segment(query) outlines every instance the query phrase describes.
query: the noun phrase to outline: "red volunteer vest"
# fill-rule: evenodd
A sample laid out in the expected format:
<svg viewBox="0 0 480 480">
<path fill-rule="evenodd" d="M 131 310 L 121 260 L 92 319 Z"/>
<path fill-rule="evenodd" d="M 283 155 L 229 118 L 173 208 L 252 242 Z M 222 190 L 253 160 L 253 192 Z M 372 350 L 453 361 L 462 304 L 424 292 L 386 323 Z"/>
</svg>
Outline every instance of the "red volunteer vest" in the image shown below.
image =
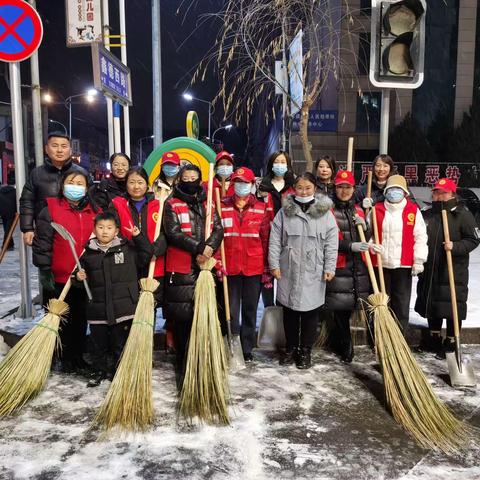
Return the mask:
<svg viewBox="0 0 480 480">
<path fill-rule="evenodd" d="M 263 248 L 260 233 L 261 226 L 266 213 L 266 206 L 265 202 L 257 200 L 253 205 L 246 209 L 243 213 L 242 221 L 240 221 L 240 213 L 233 205 L 233 201 L 229 199 L 227 202 L 222 201 L 222 223 L 224 230 L 224 240 L 226 259 L 226 270 L 228 275 L 241 275 L 250 276 L 263 274 L 265 261 Z"/>
<path fill-rule="evenodd" d="M 130 224 L 134 225 L 134 221 L 129 207 L 128 200 L 122 197 L 115 197 L 112 201 L 118 213 L 120 221 L 120 233 L 129 240 L 132 240 L 132 235 L 126 228 L 130 228 Z M 155 199 L 147 203 L 147 237 L 153 244 L 155 230 L 158 217 L 159 201 Z M 157 257 L 155 262 L 154 277 L 163 277 L 165 273 L 165 256 Z M 138 227 L 141 228 L 141 221 Z"/>
<path fill-rule="evenodd" d="M 89 239 L 94 227 L 94 219 L 96 215 L 90 204 L 81 211 L 73 210 L 70 205 L 66 200 L 53 197 L 46 198 L 48 208 L 52 222 L 58 223 L 66 228 L 75 240 L 75 250 L 78 256 L 82 253 L 84 246 Z M 68 241 L 63 239 L 57 232 L 54 232 L 51 268 L 55 281 L 63 284 L 67 282 L 75 266 L 75 261 L 70 247 Z"/>
<path fill-rule="evenodd" d="M 401 264 L 403 266 L 412 266 L 414 258 L 414 237 L 413 233 L 418 209 L 417 205 L 407 199 L 407 203 L 402 213 L 403 224 L 402 241 Z M 382 244 L 382 226 L 386 210 L 383 202 L 375 204 L 375 210 L 377 219 L 379 234 L 379 243 Z M 374 266 L 377 266 L 377 260 L 376 255 L 372 255 L 372 262 Z"/>
<path fill-rule="evenodd" d="M 167 248 L 166 257 L 166 272 L 185 274 L 191 273 L 192 254 L 184 250 L 169 244 Z M 192 236 L 192 226 L 190 218 L 189 209 L 187 203 L 177 198 L 172 198 L 167 201 L 176 214 L 180 223 L 181 231 L 188 236 Z M 213 225 L 213 217 L 215 210 L 214 204 L 212 202 L 212 227 Z M 206 201 L 204 205 L 206 209 Z"/>
<path fill-rule="evenodd" d="M 339 269 L 345 268 L 346 266 L 347 253 L 338 251 L 337 261 L 336 268 Z M 365 215 L 363 209 L 361 208 L 357 205 L 355 205 L 356 212 L 361 218 L 365 219 Z M 342 231 L 338 228 L 339 235 L 339 240 L 343 240 L 344 239 L 344 235 Z M 365 257 L 363 253 L 362 254 L 362 259 L 365 263 Z M 333 210 L 332 208 L 332 212 L 334 216 L 334 217 L 336 221 L 336 218 Z M 337 227 L 338 227 L 338 223 L 337 222 Z"/>
</svg>

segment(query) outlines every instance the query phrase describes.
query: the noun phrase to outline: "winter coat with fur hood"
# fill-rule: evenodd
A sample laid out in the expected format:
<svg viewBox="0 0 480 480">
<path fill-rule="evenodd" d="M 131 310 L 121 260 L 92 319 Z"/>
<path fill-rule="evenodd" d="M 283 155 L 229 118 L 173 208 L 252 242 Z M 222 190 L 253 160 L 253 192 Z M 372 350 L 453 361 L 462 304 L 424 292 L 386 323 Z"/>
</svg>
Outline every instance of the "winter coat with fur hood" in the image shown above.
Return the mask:
<svg viewBox="0 0 480 480">
<path fill-rule="evenodd" d="M 284 306 L 297 311 L 311 311 L 324 304 L 326 284 L 324 278 L 324 272 L 335 272 L 338 249 L 338 228 L 334 217 L 331 211 L 332 201 L 326 196 L 316 197 L 313 204 L 304 212 L 291 195 L 287 197 L 282 208 L 275 217 L 272 226 L 269 245 L 269 263 L 271 269 L 280 269 L 281 275 L 277 288 L 277 301 Z"/>
</svg>

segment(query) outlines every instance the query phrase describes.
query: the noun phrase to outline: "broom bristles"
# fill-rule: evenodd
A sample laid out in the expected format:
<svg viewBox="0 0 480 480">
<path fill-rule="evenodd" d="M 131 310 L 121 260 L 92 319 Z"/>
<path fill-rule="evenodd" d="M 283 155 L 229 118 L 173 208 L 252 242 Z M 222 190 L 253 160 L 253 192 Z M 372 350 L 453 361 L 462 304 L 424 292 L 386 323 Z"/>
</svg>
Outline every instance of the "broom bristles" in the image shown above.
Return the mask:
<svg viewBox="0 0 480 480">
<path fill-rule="evenodd" d="M 155 279 L 145 278 L 140 280 L 141 291 L 130 332 L 119 362 L 117 370 L 108 392 L 94 420 L 94 424 L 100 425 L 109 430 L 116 426 L 122 430 L 131 431 L 143 431 L 153 424 L 154 416 L 152 384 L 152 355 L 153 347 L 154 309 L 155 305 L 153 293 L 158 287 L 159 283 Z"/>
<path fill-rule="evenodd" d="M 201 421 L 212 424 L 222 424 L 226 425 L 230 423 L 228 412 L 228 368 L 218 316 L 214 282 L 211 272 L 211 262 L 201 268 L 202 269 L 197 280 L 194 297 L 194 316 L 190 335 L 185 376 L 180 397 L 179 413 L 189 421 L 196 417 Z"/>
<path fill-rule="evenodd" d="M 51 299 L 47 305 L 48 313 L 10 350 L 0 365 L 0 417 L 6 416 L 20 409 L 31 399 L 41 392 L 48 377 L 50 370 L 54 351 L 59 345 L 58 333 L 61 317 L 67 315 L 69 307 L 65 302 L 57 299 Z"/>
<path fill-rule="evenodd" d="M 388 296 L 380 293 L 370 295 L 368 299 L 374 320 L 376 350 L 381 365 L 385 388 L 386 400 L 396 421 L 400 423 L 421 445 L 427 448 L 438 449 L 446 453 L 456 453 L 468 444 L 472 429 L 463 422 L 457 419 L 436 395 L 421 369 L 413 356 L 395 319 L 388 307 Z"/>
</svg>

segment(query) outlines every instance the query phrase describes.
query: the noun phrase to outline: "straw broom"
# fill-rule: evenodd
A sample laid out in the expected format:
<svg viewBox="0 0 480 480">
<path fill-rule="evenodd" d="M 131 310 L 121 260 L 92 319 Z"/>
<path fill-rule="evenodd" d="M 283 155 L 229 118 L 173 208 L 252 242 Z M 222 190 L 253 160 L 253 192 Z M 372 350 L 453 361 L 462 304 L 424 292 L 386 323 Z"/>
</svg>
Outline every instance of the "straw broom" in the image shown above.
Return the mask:
<svg viewBox="0 0 480 480">
<path fill-rule="evenodd" d="M 228 425 L 230 422 L 228 412 L 228 364 L 224 348 L 224 344 L 218 317 L 217 302 L 215 291 L 215 285 L 211 271 L 216 263 L 215 258 L 211 258 L 201 266 L 201 270 L 195 286 L 194 303 L 194 313 L 189 342 L 185 375 L 179 401 L 179 414 L 190 421 L 195 417 L 207 423 Z M 213 164 L 210 163 L 206 213 L 205 238 L 210 235 L 212 219 L 213 173 Z"/>
<path fill-rule="evenodd" d="M 58 333 L 61 318 L 68 314 L 69 307 L 64 301 L 71 285 L 70 279 L 63 289 L 59 298 L 49 300 L 47 307 L 48 313 L 11 349 L 0 365 L 0 417 L 8 415 L 20 409 L 31 399 L 40 393 L 43 389 L 49 373 L 55 348 L 61 348 Z"/>
<path fill-rule="evenodd" d="M 383 283 L 380 292 L 368 250 L 365 256 L 374 293 L 368 297 L 369 309 L 374 318 L 375 340 L 376 351 L 381 366 L 387 403 L 396 421 L 404 427 L 422 447 L 437 449 L 447 453 L 456 453 L 467 444 L 471 430 L 466 424 L 456 419 L 445 405 L 439 400 L 412 354 L 396 321 L 388 306 L 389 299 L 385 292 Z M 363 230 L 360 225 L 358 229 L 361 240 L 366 241 Z M 378 244 L 378 229 L 374 226 L 375 240 Z M 380 260 L 379 267 L 380 278 L 384 277 Z M 373 207 L 373 218 L 375 218 L 375 211 Z"/>
<path fill-rule="evenodd" d="M 108 392 L 94 420 L 94 424 L 103 426 L 107 431 L 116 426 L 123 430 L 130 431 L 143 431 L 153 424 L 154 418 L 152 383 L 152 372 L 153 334 L 155 318 L 155 306 L 154 293 L 160 283 L 153 278 L 156 258 L 152 258 L 149 266 L 148 277 L 140 280 L 141 291 L 129 335 L 120 359 L 115 375 Z M 166 197 L 166 189 L 162 188 L 160 196 L 159 209 L 154 238 L 158 237 L 162 223 L 163 209 Z"/>
</svg>

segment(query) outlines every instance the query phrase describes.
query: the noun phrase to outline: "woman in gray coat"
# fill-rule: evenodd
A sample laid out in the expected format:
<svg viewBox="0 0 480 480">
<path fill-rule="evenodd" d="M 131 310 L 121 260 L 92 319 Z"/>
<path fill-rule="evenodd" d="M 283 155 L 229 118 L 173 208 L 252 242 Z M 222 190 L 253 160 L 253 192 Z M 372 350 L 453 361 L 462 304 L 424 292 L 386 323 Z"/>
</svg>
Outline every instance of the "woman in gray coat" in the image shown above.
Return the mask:
<svg viewBox="0 0 480 480">
<path fill-rule="evenodd" d="M 277 303 L 283 306 L 284 314 L 284 326 L 286 338 L 286 353 L 281 363 L 286 364 L 296 363 L 297 368 L 303 369 L 311 367 L 311 351 L 315 338 L 317 327 L 317 310 L 324 303 L 325 297 L 326 282 L 332 280 L 335 274 L 338 246 L 338 229 L 331 209 L 333 204 L 327 196 L 315 197 L 316 179 L 311 173 L 307 172 L 296 178 L 294 185 L 295 194 L 287 197 L 282 208 L 277 214 L 272 225 L 269 248 L 269 263 L 272 274 L 278 281 L 277 294 Z"/>
</svg>

